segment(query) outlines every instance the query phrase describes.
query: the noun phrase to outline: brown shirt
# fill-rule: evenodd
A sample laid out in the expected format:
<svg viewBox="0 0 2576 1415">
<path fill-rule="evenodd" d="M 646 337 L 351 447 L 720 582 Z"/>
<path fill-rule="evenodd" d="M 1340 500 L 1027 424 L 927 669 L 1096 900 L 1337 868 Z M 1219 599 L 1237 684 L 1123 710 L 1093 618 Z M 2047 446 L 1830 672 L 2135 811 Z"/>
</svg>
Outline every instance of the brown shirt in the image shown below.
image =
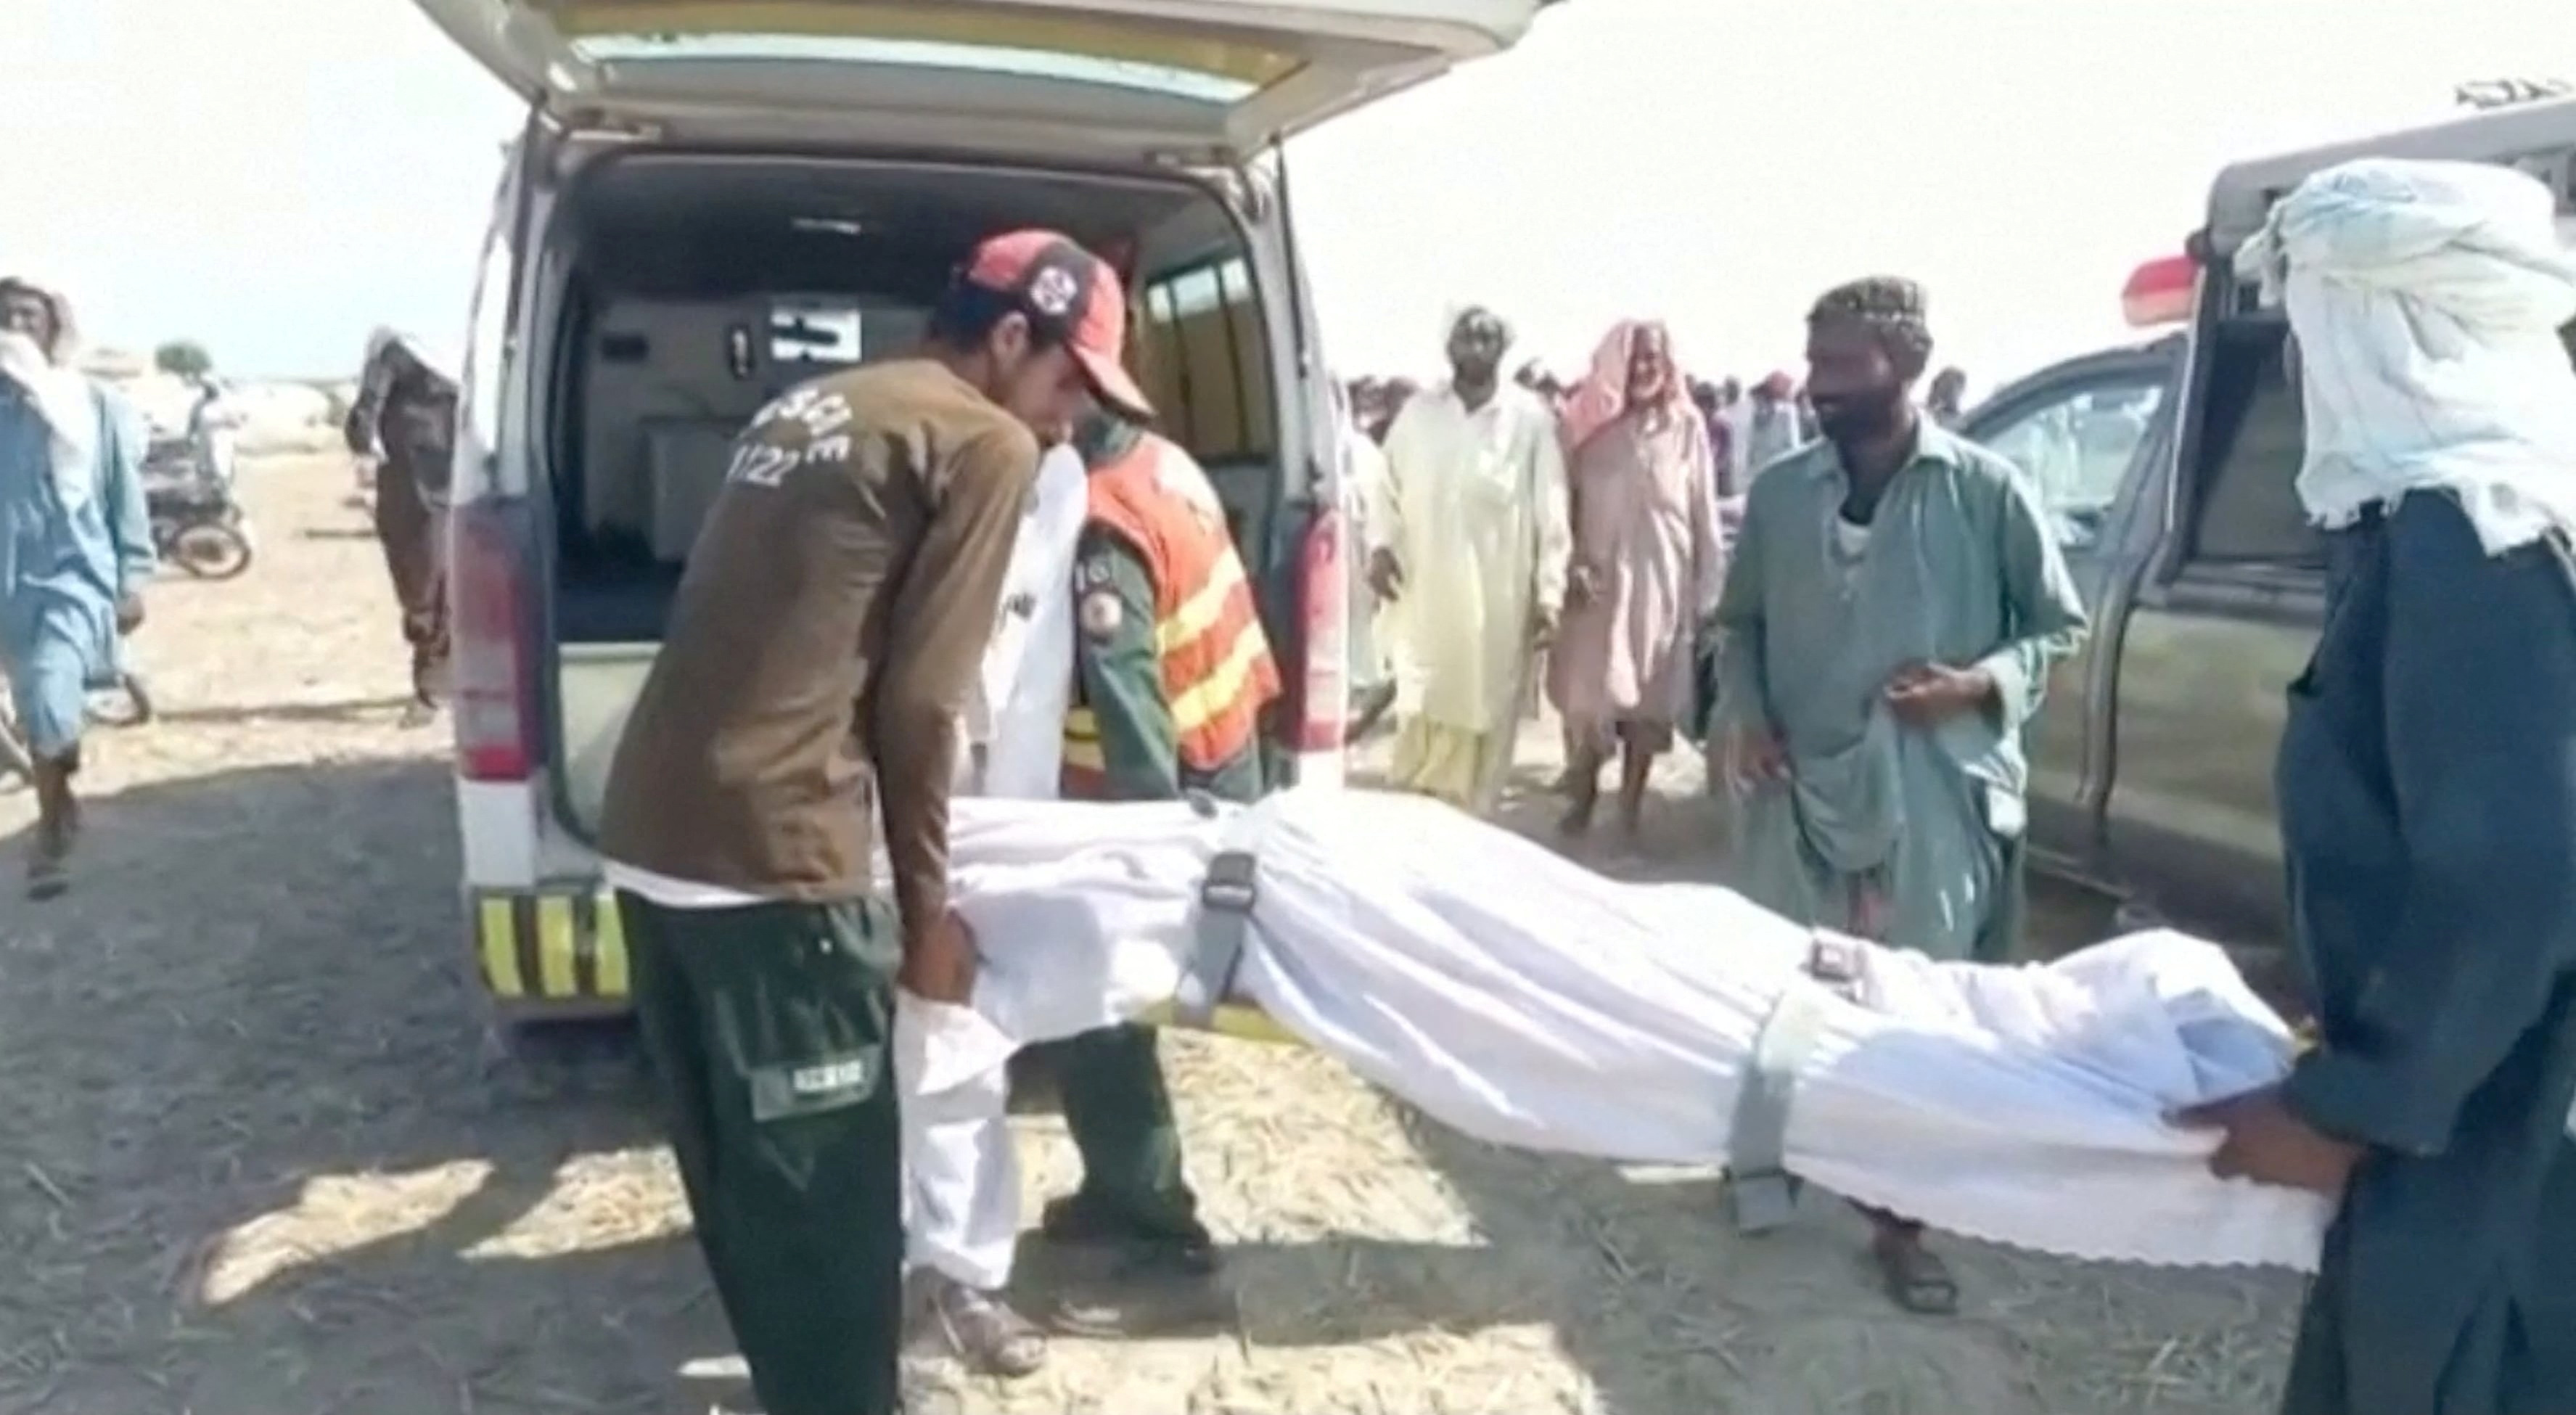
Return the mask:
<svg viewBox="0 0 2576 1415">
<path fill-rule="evenodd" d="M 1019 522 L 1033 487 L 1040 450 L 1033 433 L 936 361 L 905 360 L 867 366 L 802 385 L 763 410 L 736 442 L 725 483 L 691 552 L 664 643 L 625 729 L 609 780 L 599 845 L 610 860 L 678 879 L 800 901 L 854 899 L 870 891 L 870 821 L 880 803 L 897 904 L 912 929 L 945 911 L 948 801 L 957 722 L 991 634 Z"/>
</svg>

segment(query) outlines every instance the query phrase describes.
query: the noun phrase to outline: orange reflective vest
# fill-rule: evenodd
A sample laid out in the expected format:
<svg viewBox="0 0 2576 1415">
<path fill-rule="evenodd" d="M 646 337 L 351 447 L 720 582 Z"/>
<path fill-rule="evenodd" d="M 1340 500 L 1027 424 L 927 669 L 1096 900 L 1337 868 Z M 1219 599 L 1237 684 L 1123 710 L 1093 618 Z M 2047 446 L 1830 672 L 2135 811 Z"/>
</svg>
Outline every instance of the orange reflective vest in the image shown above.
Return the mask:
<svg viewBox="0 0 2576 1415">
<path fill-rule="evenodd" d="M 1211 484 L 1187 452 L 1149 431 L 1125 456 L 1088 474 L 1088 522 L 1112 532 L 1142 558 L 1154 586 L 1154 637 L 1163 689 L 1182 770 L 1205 773 L 1220 769 L 1256 742 L 1259 711 L 1281 693 L 1281 679 L 1258 617 L 1249 581 Z M 1107 769 L 1095 714 L 1089 707 L 1074 707 L 1066 722 L 1063 771 L 1067 794 L 1087 794 L 1107 784 Z"/>
</svg>

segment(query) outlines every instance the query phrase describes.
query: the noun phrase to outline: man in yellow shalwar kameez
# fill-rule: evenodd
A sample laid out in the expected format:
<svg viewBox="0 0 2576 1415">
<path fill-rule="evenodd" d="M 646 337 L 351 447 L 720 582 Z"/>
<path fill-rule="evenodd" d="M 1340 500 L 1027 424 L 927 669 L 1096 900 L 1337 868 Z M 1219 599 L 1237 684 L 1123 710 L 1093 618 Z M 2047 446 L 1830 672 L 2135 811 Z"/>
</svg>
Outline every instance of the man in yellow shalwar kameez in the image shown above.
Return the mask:
<svg viewBox="0 0 2576 1415">
<path fill-rule="evenodd" d="M 1384 516 L 1371 532 L 1370 580 L 1385 603 L 1397 661 L 1399 732 L 1391 783 L 1483 815 L 1495 809 L 1505 784 L 1537 657 L 1552 634 L 1564 593 L 1570 547 L 1565 471 L 1554 416 L 1536 396 L 1498 376 L 1511 339 L 1507 326 L 1487 309 L 1469 308 L 1455 319 L 1448 338 L 1452 379 L 1409 400 L 1387 435 L 1388 488 Z"/>
</svg>

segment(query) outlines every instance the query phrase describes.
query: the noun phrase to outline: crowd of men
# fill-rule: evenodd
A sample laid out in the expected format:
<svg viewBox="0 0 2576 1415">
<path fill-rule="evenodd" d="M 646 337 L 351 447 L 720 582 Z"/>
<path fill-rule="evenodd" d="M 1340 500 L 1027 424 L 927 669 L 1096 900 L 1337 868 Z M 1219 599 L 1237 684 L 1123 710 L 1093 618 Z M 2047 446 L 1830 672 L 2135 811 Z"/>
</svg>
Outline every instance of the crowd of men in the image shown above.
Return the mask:
<svg viewBox="0 0 2576 1415">
<path fill-rule="evenodd" d="M 1582 380 L 1503 379 L 1509 327 L 1475 308 L 1450 330 L 1450 379 L 1424 390 L 1362 385 L 1349 401 L 1379 450 L 1351 464 L 1365 544 L 1369 665 L 1395 680 L 1395 783 L 1482 813 L 1494 808 L 1535 684 L 1543 683 L 1567 726 L 1567 832 L 1589 827 L 1602 765 L 1620 754 L 1622 823 L 1634 831 L 1648 762 L 1693 716 L 1735 820 L 1723 873 L 1745 896 L 1793 920 L 1953 959 L 2002 961 L 2018 954 L 2028 773 L 2023 737 L 2050 673 L 2087 635 L 2085 611 L 2026 471 L 1953 433 L 1963 379 L 1948 370 L 1916 401 L 1934 347 L 1922 290 L 1902 279 L 1868 279 L 1827 292 L 1809 314 L 1806 388 L 1772 387 L 1772 402 L 1806 410 L 1786 452 L 1728 459 L 1719 448 L 1747 441 L 1722 392 L 1685 401 L 1668 335 L 1650 322 L 1617 326 Z M 2576 1403 L 2575 1256 L 2576 908 L 2563 884 L 2576 851 L 2576 602 L 2565 569 L 2576 513 L 2539 518 L 2504 508 L 2566 503 L 2564 460 L 2462 475 L 2438 456 L 2395 465 L 2368 444 L 2311 459 L 2299 489 L 2336 544 L 2328 635 L 2294 699 L 2280 786 L 2288 861 L 2322 1040 L 2284 1083 L 2180 1117 L 2218 1132 L 2216 1174 L 2315 1191 L 2343 1204 L 2301 1332 L 2287 1408 L 2322 1415 L 2432 1410 L 2531 1415 Z M 2496 250 L 2497 223 L 2481 216 L 2412 258 L 2485 260 L 2542 312 L 2487 338 L 2549 352 L 2576 307 L 2576 263 L 2549 254 L 2545 218 L 2529 249 Z M 1902 1215 L 1865 1211 L 1888 1295 L 1918 1314 L 1955 1310 L 1957 1281 Z M 2345 395 L 2359 378 L 2391 379 L 2420 432 L 2427 395 L 2373 349 L 2346 349 L 2358 317 L 2313 329 L 2291 317 Z M 2442 306 L 2457 273 L 2427 302 L 2456 328 L 2498 320 L 2498 301 Z M 2512 608 L 2451 640 L 2435 624 L 2491 597 Z M 2544 359 L 2510 390 L 2548 376 L 2559 418 L 2576 385 Z M 2410 1263 L 2440 1296 L 2439 1311 L 2409 1304 Z M 1709 661 L 1702 698 L 1682 687 L 1695 655 Z M 2531 826 L 2505 833 L 2479 823 L 2500 813 Z M 2456 387 L 2462 403 L 2508 392 Z M 2500 953 L 2461 943 L 2515 937 Z"/>
<path fill-rule="evenodd" d="M 1014 1235 L 942 1202 L 946 1137 L 902 1114 L 890 1073 L 898 1007 L 969 1003 L 977 944 L 947 897 L 950 800 L 975 791 L 1130 801 L 1260 792 L 1258 721 L 1281 687 L 1216 496 L 1122 365 L 1127 305 L 1117 270 L 1060 234 L 997 235 L 956 267 L 919 350 L 806 382 L 755 416 L 688 561 L 664 642 L 616 753 L 598 838 L 630 950 L 636 1002 L 698 1238 L 763 1405 L 774 1415 L 884 1415 L 901 1407 L 906 1267 L 930 1289 L 929 1311 L 968 1360 L 1006 1375 L 1035 1369 L 1045 1341 L 997 1288 Z M 1740 399 L 1687 379 L 1661 324 L 1621 322 L 1571 386 L 1505 377 L 1509 325 L 1474 307 L 1447 330 L 1448 379 L 1401 397 L 1353 389 L 1354 498 L 1364 531 L 1364 667 L 1395 683 L 1395 787 L 1491 812 L 1536 694 L 1554 701 L 1568 733 L 1567 832 L 1590 829 L 1603 768 L 1618 759 L 1620 824 L 1636 829 L 1652 760 L 1694 732 L 1738 813 L 1727 873 L 1747 897 L 1793 920 L 1959 960 L 2011 957 L 2019 918 L 2026 724 L 2086 617 L 2023 472 L 1950 431 L 1961 379 L 1916 399 L 1934 347 L 1923 291 L 1877 277 L 1828 291 L 1808 314 L 1805 386 L 1769 377 Z M 2325 1039 L 2284 1083 L 2188 1117 L 2219 1132 L 2214 1170 L 2344 1201 L 2299 1346 L 2294 1412 L 2534 1415 L 2576 1404 L 2563 1271 L 2576 1178 L 2563 1123 L 2576 1056 L 2576 608 L 2561 525 L 2484 546 L 2460 499 L 2363 486 L 2336 573 L 2342 601 L 2285 747 L 2284 812 Z M 0 281 L 0 663 L 39 760 L 30 886 L 55 891 L 73 837 L 84 690 L 112 671 L 152 564 L 126 425 L 91 383 L 65 372 L 69 309 L 55 294 Z M 1101 1252 L 1138 1288 L 1211 1282 L 1221 1257 L 1190 1192 L 1152 1033 L 1121 1025 L 1070 1042 L 1051 1062 L 1084 1175 L 1043 1213 L 1039 1241 Z M 435 551 L 454 384 L 406 340 L 375 345 L 349 440 L 386 458 L 377 511 L 424 710 L 441 697 L 446 649 Z M 1917 1313 L 1953 1311 L 1958 1284 L 1903 1215 L 1868 1213 L 1889 1295 Z M 2476 905 L 2495 928 L 2464 936 L 2433 907 Z"/>
<path fill-rule="evenodd" d="M 1685 377 L 1662 324 L 1626 320 L 1605 336 L 1584 376 L 1564 381 L 1532 361 L 1521 364 L 1494 416 L 1512 449 L 1502 453 L 1523 483 L 1511 500 L 1530 524 L 1492 526 L 1498 545 L 1530 546 L 1531 565 L 1443 562 L 1450 583 L 1405 601 L 1402 564 L 1385 535 L 1364 532 L 1352 597 L 1353 676 L 1362 719 L 1373 722 L 1409 679 L 1440 700 L 1429 710 L 1411 693 L 1400 734 L 1401 779 L 1466 807 L 1488 811 L 1496 801 L 1519 720 L 1506 701 L 1531 704 L 1539 687 L 1564 719 L 1568 836 L 1591 829 L 1602 766 L 1618 757 L 1620 826 L 1631 840 L 1639 833 L 1653 761 L 1682 736 L 1701 741 L 1716 687 L 1714 604 L 1755 476 L 1819 439 L 1812 391 L 1784 371 L 1752 384 Z M 1452 379 L 1428 395 L 1410 379 L 1360 378 L 1343 391 L 1354 443 L 1346 463 L 1350 511 L 1364 528 L 1400 532 L 1407 505 L 1391 468 L 1451 463 L 1459 456 L 1458 387 L 1504 389 L 1487 365 L 1488 345 L 1511 335 L 1489 311 L 1472 311 L 1452 330 Z M 1967 378 L 1953 366 L 1931 377 L 1919 410 L 1939 430 L 1957 424 Z M 1567 620 L 1537 626 L 1529 642 L 1482 645 L 1477 669 L 1457 663 L 1478 626 L 1541 618 L 1541 604 Z M 1434 520 L 1413 533 L 1454 546 L 1459 528 Z M 1413 650 L 1448 663 L 1418 662 L 1399 674 L 1396 656 Z M 1484 751 L 1448 728 L 1492 722 L 1468 735 L 1492 746 Z M 1559 494 L 1565 505 L 1563 540 L 1549 507 Z M 1525 578 L 1532 604 L 1509 609 Z M 1549 468 L 1544 433 L 1552 427 L 1557 466 Z M 1413 769 L 1425 754 L 1439 759 L 1426 775 Z M 1437 517 L 1456 509 L 1415 506 Z"/>
<path fill-rule="evenodd" d="M 1947 432 L 1964 379 L 1946 370 L 1928 407 L 1914 398 L 1933 349 L 1922 292 L 1909 281 L 1873 278 L 1830 291 L 1810 314 L 1806 385 L 1775 374 L 1746 395 L 1684 378 L 1661 323 L 1623 320 L 1607 334 L 1582 378 L 1562 385 L 1529 367 L 1506 381 L 1509 326 L 1482 307 L 1460 314 L 1449 336 L 1450 379 L 1427 390 L 1354 389 L 1355 418 L 1385 418 L 1377 453 L 1351 462 L 1366 557 L 1362 674 L 1394 683 L 1393 784 L 1484 815 L 1498 806 L 1524 723 L 1542 692 L 1564 724 L 1566 836 L 1590 831 L 1606 766 L 1616 759 L 1619 827 L 1638 836 L 1655 761 L 1685 735 L 1701 741 L 1738 814 L 1728 870 L 1743 893 L 1790 917 L 1952 958 L 2010 957 L 2017 921 L 2024 722 L 2037 707 L 2049 664 L 2081 644 L 2084 610 L 2023 475 L 2002 459 Z M 1876 1214 L 1876 1254 L 1892 1298 L 1919 1313 L 1953 1310 L 1957 1284 L 1914 1226 Z"/>
</svg>

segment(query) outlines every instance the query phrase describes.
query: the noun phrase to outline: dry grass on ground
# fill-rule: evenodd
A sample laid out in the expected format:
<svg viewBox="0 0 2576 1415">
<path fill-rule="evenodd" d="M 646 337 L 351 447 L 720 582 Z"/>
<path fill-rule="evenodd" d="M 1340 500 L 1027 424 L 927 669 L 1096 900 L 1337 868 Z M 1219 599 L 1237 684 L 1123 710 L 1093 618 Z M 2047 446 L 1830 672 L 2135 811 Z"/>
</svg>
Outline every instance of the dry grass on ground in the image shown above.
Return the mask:
<svg viewBox="0 0 2576 1415">
<path fill-rule="evenodd" d="M 251 464 L 244 482 L 263 536 L 261 564 L 233 584 L 166 583 L 139 646 L 166 711 L 161 724 L 100 739 L 90 847 L 73 897 L 42 909 L 0 892 L 0 1254 L 0 1411 L 14 1415 L 238 1415 L 696 1411 L 735 1392 L 730 1350 L 628 1054 L 613 1038 L 530 1065 L 489 1049 L 461 966 L 454 838 L 439 734 L 397 728 L 403 669 L 381 573 L 340 461 L 309 457 Z M 1997 1415 L 2146 1410 L 2242 1415 L 2270 1409 L 2294 1285 L 2277 1275 L 2098 1269 L 1956 1243 L 1966 1315 L 1932 1323 L 1891 1313 L 1860 1261 L 1857 1225 L 1825 1203 L 1798 1229 L 1746 1243 L 1723 1225 L 1709 1178 L 1493 1151 L 1429 1126 L 1310 1054 L 1182 1038 L 1170 1048 L 1194 1174 L 1231 1251 L 1237 1308 L 1224 1322 L 1121 1342 L 1063 1341 L 1048 1374 L 1007 1388 L 931 1366 L 950 1410 L 969 1412 L 1513 1412 Z M 1707 828 L 1679 762 L 1648 850 L 1606 867 L 1673 876 L 1704 870 Z M 1062 1182 L 1071 1162 L 1055 1121 L 1025 1120 L 1033 1191 Z M 0 793 L 0 850 L 12 872 L 30 813 L 24 793 Z"/>
</svg>

